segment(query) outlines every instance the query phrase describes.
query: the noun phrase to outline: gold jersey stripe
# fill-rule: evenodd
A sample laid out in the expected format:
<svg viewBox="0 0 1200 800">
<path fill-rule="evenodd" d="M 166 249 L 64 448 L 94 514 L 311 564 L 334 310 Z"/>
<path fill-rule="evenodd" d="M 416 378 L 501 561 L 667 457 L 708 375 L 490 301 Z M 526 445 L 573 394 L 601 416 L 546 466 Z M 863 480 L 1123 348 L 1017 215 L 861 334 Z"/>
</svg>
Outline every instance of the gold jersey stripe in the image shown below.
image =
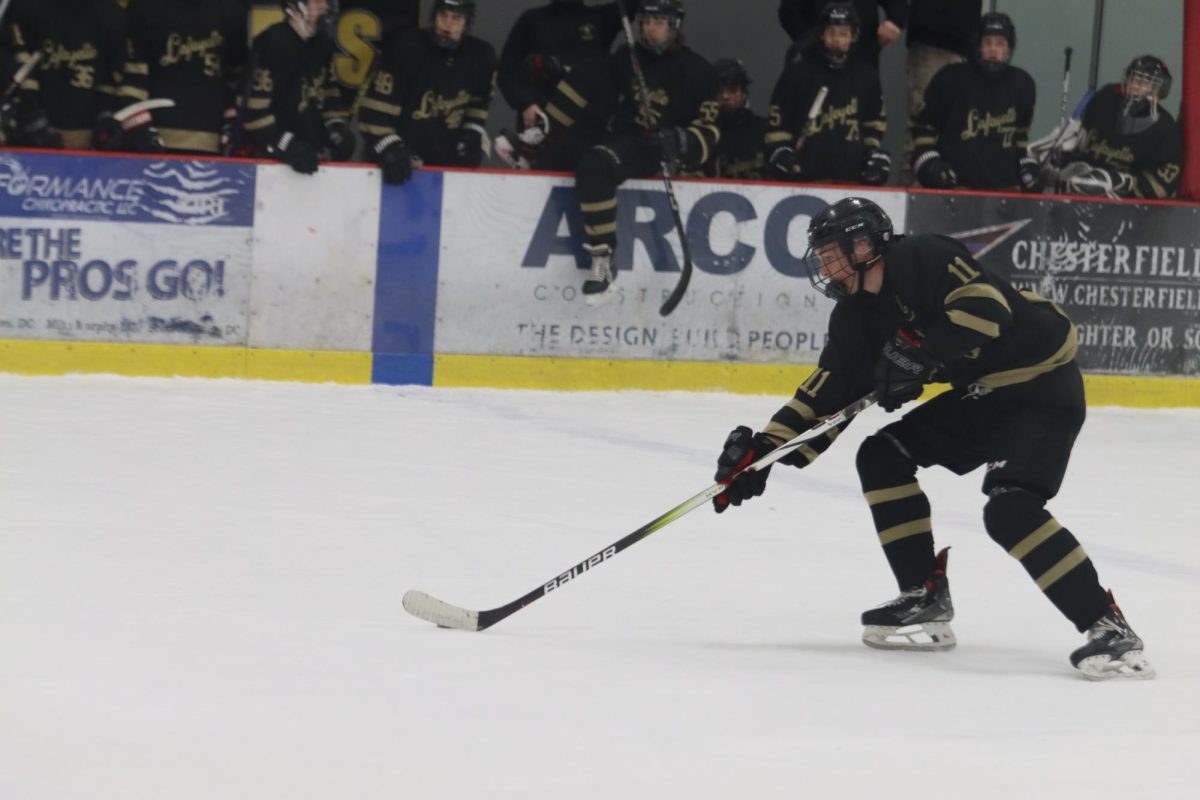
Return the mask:
<svg viewBox="0 0 1200 800">
<path fill-rule="evenodd" d="M 265 110 L 270 108 L 271 104 L 271 99 L 266 97 L 256 97 L 248 99 L 246 106 L 247 109 L 252 110 Z"/>
<path fill-rule="evenodd" d="M 920 495 L 922 491 L 918 483 L 914 482 L 899 486 L 865 492 L 864 496 L 870 506 L 872 506 Z"/>
<path fill-rule="evenodd" d="M 394 126 L 384 126 L 368 124 L 360 124 L 360 130 L 364 133 L 375 136 L 381 137 L 396 134 L 397 130 Z"/>
<path fill-rule="evenodd" d="M 585 109 L 588 105 L 588 101 L 581 96 L 575 89 L 565 82 L 561 82 L 558 86 L 559 92 L 569 99 L 573 103 L 581 109 Z"/>
<path fill-rule="evenodd" d="M 596 213 L 611 210 L 617 208 L 617 200 L 615 196 L 609 200 L 599 201 L 591 203 L 581 203 L 580 208 L 583 213 Z"/>
<path fill-rule="evenodd" d="M 131 98 L 138 101 L 149 100 L 149 92 L 136 86 L 126 84 L 121 86 L 117 93 L 118 96 Z"/>
<path fill-rule="evenodd" d="M 269 114 L 259 119 L 247 122 L 244 125 L 245 130 L 250 131 L 255 131 L 274 125 L 276 121 L 273 115 Z"/>
<path fill-rule="evenodd" d="M 553 119 L 566 127 L 570 127 L 574 125 L 574 120 L 561 111 L 555 104 L 551 103 L 547 105 L 546 112 Z"/>
<path fill-rule="evenodd" d="M 220 150 L 220 134 L 214 132 L 167 128 L 160 128 L 159 132 L 164 145 L 167 149 L 193 151 L 217 154 Z"/>
<path fill-rule="evenodd" d="M 1043 592 L 1076 567 L 1088 560 L 1088 556 L 1081 544 L 1039 577 L 1035 580 L 1037 585 Z"/>
<path fill-rule="evenodd" d="M 998 323 L 988 320 L 958 309 L 952 309 L 945 312 L 952 323 L 978 332 L 990 338 L 997 338 L 1000 334 L 1000 328 Z"/>
<path fill-rule="evenodd" d="M 1062 529 L 1061 523 L 1052 518 L 1023 539 L 1009 551 L 1010 555 L 1019 560 L 1023 558 L 1036 548 Z"/>
<path fill-rule="evenodd" d="M 360 107 L 393 116 L 399 117 L 402 113 L 402 106 L 373 99 L 374 98 L 366 97 L 361 100 Z"/>
<path fill-rule="evenodd" d="M 961 298 L 979 298 L 992 300 L 1000 304 L 1011 314 L 1011 307 L 1001 291 L 994 286 L 984 283 L 972 283 L 958 288 L 949 293 L 944 300 L 944 305 L 949 305 Z"/>
<path fill-rule="evenodd" d="M 1030 366 L 984 375 L 975 382 L 981 386 L 993 389 L 1025 382 L 1068 363 L 1073 360 L 1078 348 L 1077 330 L 1074 325 L 1070 325 L 1063 345 L 1051 356 L 1042 362 Z"/>
<path fill-rule="evenodd" d="M 149 72 L 149 67 L 148 63 L 142 62 L 126 62 L 123 67 L 124 74 L 148 76 Z"/>
<path fill-rule="evenodd" d="M 879 531 L 879 538 L 881 545 L 887 545 L 908 537 L 932 532 L 931 517 L 926 517 Z"/>
</svg>

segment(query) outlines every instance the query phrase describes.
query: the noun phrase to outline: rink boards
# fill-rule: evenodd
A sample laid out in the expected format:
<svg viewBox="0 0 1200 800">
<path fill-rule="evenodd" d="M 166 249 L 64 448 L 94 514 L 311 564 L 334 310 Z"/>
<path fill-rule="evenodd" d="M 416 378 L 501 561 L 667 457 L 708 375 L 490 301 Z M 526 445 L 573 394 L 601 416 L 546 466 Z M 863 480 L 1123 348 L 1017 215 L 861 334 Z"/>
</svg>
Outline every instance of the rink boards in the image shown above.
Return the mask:
<svg viewBox="0 0 1200 800">
<path fill-rule="evenodd" d="M 683 303 L 665 319 L 657 309 L 679 279 L 681 247 L 660 181 L 632 181 L 620 188 L 617 292 L 603 308 L 588 308 L 578 291 L 587 269 L 580 244 L 583 226 L 569 177 L 493 172 L 420 172 L 404 187 L 383 187 L 377 170 L 363 167 L 324 168 L 313 178 L 277 164 L 14 152 L 0 152 L 0 371 L 33 374 L 84 372 L 366 383 L 571 389 L 715 390 L 789 395 L 816 362 L 832 303 L 815 292 L 801 268 L 809 217 L 848 193 L 870 197 L 886 209 L 897 227 L 958 236 L 987 267 L 1061 304 L 1077 324 L 1093 404 L 1200 405 L 1200 207 L 1183 204 L 1125 204 L 1038 198 L 685 180 L 675 183 L 695 271 Z"/>
</svg>

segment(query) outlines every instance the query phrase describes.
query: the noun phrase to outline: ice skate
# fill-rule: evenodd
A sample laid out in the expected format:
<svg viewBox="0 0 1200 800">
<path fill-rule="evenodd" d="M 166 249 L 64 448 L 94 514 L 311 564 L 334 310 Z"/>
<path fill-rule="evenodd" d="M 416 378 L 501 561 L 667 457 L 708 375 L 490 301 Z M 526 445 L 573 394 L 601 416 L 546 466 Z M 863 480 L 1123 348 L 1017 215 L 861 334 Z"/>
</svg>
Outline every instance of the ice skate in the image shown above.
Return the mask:
<svg viewBox="0 0 1200 800">
<path fill-rule="evenodd" d="M 946 570 L 949 547 L 937 554 L 934 573 L 923 584 L 904 591 L 895 599 L 863 613 L 861 622 L 864 626 L 863 641 L 867 646 L 882 649 L 917 650 L 946 650 L 956 646 L 956 638 L 949 624 L 954 615 Z"/>
<path fill-rule="evenodd" d="M 597 306 L 607 302 L 611 294 L 611 289 L 616 276 L 616 271 L 612 263 L 612 249 L 608 244 L 591 245 L 585 244 L 584 248 L 591 257 L 592 276 L 584 282 L 582 290 L 586 302 L 591 306 Z"/>
<path fill-rule="evenodd" d="M 1086 644 L 1072 652 L 1070 658 L 1072 665 L 1081 671 L 1085 678 L 1092 680 L 1106 680 L 1116 678 L 1150 679 L 1156 676 L 1155 668 L 1143 656 L 1143 642 L 1129 626 L 1110 591 L 1110 612 L 1093 624 L 1086 633 L 1088 640 Z"/>
</svg>

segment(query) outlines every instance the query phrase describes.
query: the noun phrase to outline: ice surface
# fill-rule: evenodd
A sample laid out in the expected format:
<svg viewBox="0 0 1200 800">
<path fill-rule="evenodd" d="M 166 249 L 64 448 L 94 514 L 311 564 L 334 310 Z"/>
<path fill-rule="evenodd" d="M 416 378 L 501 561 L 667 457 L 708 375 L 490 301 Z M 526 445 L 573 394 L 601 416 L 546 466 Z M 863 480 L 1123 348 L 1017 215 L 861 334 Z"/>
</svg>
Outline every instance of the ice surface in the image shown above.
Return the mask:
<svg viewBox="0 0 1200 800">
<path fill-rule="evenodd" d="M 955 798 L 1192 797 L 1200 775 L 1200 541 L 1195 493 L 1200 412 L 1093 409 L 1054 515 L 1078 534 L 1147 646 L 1157 681 L 1093 684 L 1078 677 L 1066 657 L 1082 639 L 982 530 L 980 476 L 923 473 L 940 545 L 951 545 L 959 649 L 939 654 L 878 652 L 861 645 L 858 614 L 895 594 L 852 469 L 856 443 L 887 418 L 869 410 L 811 470 L 776 467 L 766 496 L 720 517 L 702 508 L 482 634 L 442 630 L 405 614 L 399 598 L 412 587 L 475 610 L 507 603 L 706 487 L 725 433 L 736 424 L 762 425 L 784 398 L 652 393 L 575 394 L 78 377 L 0 378 L 0 797 L 4 800 L 263 800 L 441 798 Z"/>
</svg>

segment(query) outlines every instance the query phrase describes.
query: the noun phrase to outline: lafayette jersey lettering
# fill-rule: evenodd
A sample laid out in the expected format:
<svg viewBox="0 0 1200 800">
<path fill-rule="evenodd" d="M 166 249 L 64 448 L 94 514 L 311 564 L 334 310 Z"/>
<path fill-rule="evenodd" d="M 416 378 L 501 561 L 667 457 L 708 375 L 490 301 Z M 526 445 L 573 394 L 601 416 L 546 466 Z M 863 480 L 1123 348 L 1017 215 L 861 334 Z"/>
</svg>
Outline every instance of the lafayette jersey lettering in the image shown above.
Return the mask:
<svg viewBox="0 0 1200 800">
<path fill-rule="evenodd" d="M 974 260 L 959 241 L 939 235 L 897 236 L 887 252 L 883 290 L 876 296 L 861 291 L 838 303 L 831 314 L 827 344 L 820 355 L 818 367 L 798 389 L 793 399 L 775 414 L 765 432 L 789 439 L 873 389 L 873 371 L 885 342 L 902 329 L 916 338 L 927 352 L 946 366 L 937 379 L 961 389 L 975 385 L 991 390 L 1022 383 L 1073 361 L 1077 348 L 1076 329 L 1059 307 L 1031 292 L 1019 291 Z M 830 445 L 833 437 L 821 437 L 805 455 L 810 461 Z"/>
<path fill-rule="evenodd" d="M 428 29 L 405 31 L 390 43 L 382 58 L 382 64 L 360 106 L 359 115 L 362 132 L 376 140 L 395 133 L 400 135 L 425 165 L 452 166 L 457 164 L 454 134 L 467 124 L 486 126 L 493 90 L 497 59 L 492 45 L 467 34 L 454 50 L 439 46 Z"/>
<path fill-rule="evenodd" d="M 1136 183 L 1135 193 L 1138 198 L 1155 199 L 1175 197 L 1179 188 L 1183 158 L 1183 149 L 1179 125 L 1169 112 L 1159 106 L 1157 121 L 1139 133 L 1121 133 L 1119 126 L 1124 98 L 1122 88 L 1114 83 L 1103 87 L 1088 102 L 1081 121 L 1084 138 L 1082 148 L 1076 155 L 1094 165 L 1134 175 Z"/>
<path fill-rule="evenodd" d="M 768 126 L 767 119 L 754 113 L 748 107 L 732 112 L 720 112 L 717 122 L 720 135 L 715 154 L 704 167 L 703 174 L 708 177 L 730 179 L 755 180 L 763 177 L 766 160 L 764 141 Z"/>
<path fill-rule="evenodd" d="M 93 126 L 101 112 L 115 110 L 119 105 L 116 92 L 124 50 L 123 13 L 113 0 L 26 0 L 11 7 L 12 40 L 17 64 L 23 64 L 40 50 L 42 59 L 18 89 L 19 102 L 26 107 L 43 109 L 52 125 L 60 131 L 66 148 L 87 148 L 91 146 Z"/>
<path fill-rule="evenodd" d="M 303 40 L 287 22 L 281 22 L 267 29 L 254 40 L 248 95 L 244 116 L 244 129 L 250 134 L 259 150 L 265 152 L 285 133 L 289 133 L 319 149 L 326 145 L 325 120 L 346 115 L 339 103 L 339 92 L 332 78 L 331 66 L 334 44 L 327 34 L 320 32 L 310 40 Z"/>
<path fill-rule="evenodd" d="M 128 103 L 154 98 L 173 99 L 175 107 L 155 110 L 152 116 L 165 146 L 171 150 L 217 153 L 220 148 L 220 132 L 225 110 L 236 105 L 246 58 L 247 15 L 243 4 L 236 0 L 197 3 L 192 0 L 129 0 L 127 15 L 128 54 L 118 95 Z"/>
<path fill-rule="evenodd" d="M 926 89 L 924 106 L 912 123 L 914 161 L 927 151 L 935 150 L 951 164 L 963 186 L 984 189 L 1015 189 L 1020 187 L 1019 160 L 1025 155 L 1036 96 L 1035 83 L 1027 72 L 1011 65 L 995 76 L 989 76 L 971 61 L 944 66 L 936 73 Z"/>
<path fill-rule="evenodd" d="M 863 62 L 852 59 L 839 69 L 832 69 L 820 57 L 789 61 L 777 82 L 771 95 L 770 127 L 764 139 L 768 153 L 791 145 L 801 136 L 807 136 L 799 153 L 801 179 L 857 182 L 861 180 L 864 162 L 869 151 L 881 149 L 887 127 L 878 72 Z M 823 85 L 829 91 L 817 119 L 810 122 L 807 117 L 814 101 Z"/>
</svg>

